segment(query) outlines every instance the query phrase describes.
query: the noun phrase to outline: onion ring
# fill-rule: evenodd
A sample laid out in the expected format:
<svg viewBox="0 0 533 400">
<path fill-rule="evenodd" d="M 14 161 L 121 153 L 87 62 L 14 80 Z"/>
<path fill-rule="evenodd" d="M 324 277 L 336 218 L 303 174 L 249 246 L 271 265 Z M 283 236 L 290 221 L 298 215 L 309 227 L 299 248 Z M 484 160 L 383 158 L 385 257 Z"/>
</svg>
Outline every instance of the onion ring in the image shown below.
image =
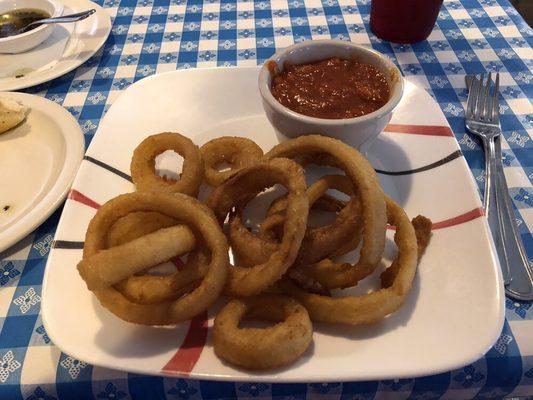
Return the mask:
<svg viewBox="0 0 533 400">
<path fill-rule="evenodd" d="M 249 369 L 260 370 L 277 368 L 294 362 L 304 353 L 311 343 L 313 329 L 308 313 L 304 307 L 292 298 L 280 295 L 260 295 L 262 296 L 232 300 L 219 312 L 214 321 L 213 340 L 215 353 L 221 358 L 233 364 Z M 262 328 L 240 328 L 239 324 L 243 318 L 280 322 L 272 327 Z"/>
<path fill-rule="evenodd" d="M 88 289 L 92 291 L 108 287 L 146 269 L 150 266 L 155 266 L 188 252 L 195 247 L 195 239 L 190 229 L 182 225 L 178 225 L 161 229 L 133 240 L 124 244 L 108 249 L 103 249 L 88 257 L 84 257 L 78 266 L 79 273 L 86 282 Z M 157 252 L 150 251 L 157 246 Z"/>
<path fill-rule="evenodd" d="M 130 166 L 132 179 L 138 191 L 152 191 L 166 193 L 182 193 L 193 196 L 197 196 L 199 188 L 202 182 L 204 175 L 203 161 L 198 147 L 188 138 L 177 133 L 166 132 L 150 136 L 143 140 L 134 151 Z M 155 171 L 155 160 L 156 156 L 168 150 L 172 150 L 181 155 L 184 159 L 182 171 L 179 181 L 168 180 L 157 175 Z"/>
<path fill-rule="evenodd" d="M 306 187 L 305 179 L 302 167 L 289 159 L 276 158 L 268 161 L 264 161 L 242 170 L 233 177 L 215 189 L 207 201 L 207 205 L 212 208 L 220 225 L 224 224 L 227 216 L 235 205 L 242 206 L 254 196 L 277 183 L 284 185 L 288 191 L 287 198 L 288 202 L 286 220 L 283 230 L 283 236 L 278 248 L 264 263 L 255 264 L 249 269 L 230 265 L 226 293 L 237 296 L 250 296 L 258 294 L 281 278 L 282 276 L 293 263 L 296 257 L 305 233 L 308 211 L 308 201 L 305 193 Z"/>
<path fill-rule="evenodd" d="M 342 244 L 346 243 L 348 238 L 352 248 L 357 247 L 361 237 L 362 220 L 360 216 L 360 203 L 358 198 L 353 195 L 353 186 L 347 177 L 339 175 L 325 175 L 307 189 L 310 207 L 325 194 L 328 189 L 335 189 L 352 196 L 346 206 L 341 210 L 333 223 L 318 227 L 308 227 L 297 258 L 295 264 L 302 265 L 316 262 L 336 252 Z M 260 232 L 264 235 L 284 222 L 283 213 L 286 207 L 286 201 L 283 197 L 273 203 L 267 214 L 267 218 L 261 223 Z"/>
<path fill-rule="evenodd" d="M 147 274 L 131 276 L 113 286 L 133 302 L 144 304 L 152 304 L 170 300 L 175 300 L 194 288 L 205 274 L 206 270 L 204 264 L 193 266 L 187 263 L 185 267 L 167 275 L 155 275 Z M 107 248 L 118 246 L 158 230 L 179 224 L 175 219 L 156 212 L 134 212 L 121 218 L 111 226 L 107 236 Z M 183 240 L 191 240 L 192 233 L 188 229 L 186 235 L 190 235 Z M 184 239 L 179 238 L 180 242 Z"/>
<path fill-rule="evenodd" d="M 352 196 L 349 202 L 339 213 L 334 222 L 328 225 L 319 227 L 308 227 L 294 264 L 306 266 L 327 257 L 341 255 L 356 248 L 361 238 L 360 202 L 356 196 Z M 284 213 L 287 203 L 285 197 L 281 197 L 272 204 L 265 219 L 260 225 L 260 235 L 256 236 L 245 227 L 238 212 L 231 216 L 229 233 L 230 243 L 237 259 L 241 265 L 246 266 L 264 262 L 277 247 L 277 242 L 273 241 L 275 236 L 272 231 L 283 224 L 285 220 Z M 336 189 L 348 194 L 353 194 L 353 187 L 350 182 L 345 176 L 335 175 L 326 175 L 309 187 L 306 193 L 311 208 L 321 199 L 329 199 L 325 193 L 329 189 Z M 338 200 L 332 197 L 336 201 L 331 204 L 336 208 Z"/>
<path fill-rule="evenodd" d="M 212 186 L 217 187 L 225 181 L 233 176 L 239 171 L 260 161 L 263 155 L 262 149 L 254 142 L 248 138 L 224 136 L 211 140 L 203 145 L 200 150 L 204 163 L 206 181 Z M 231 169 L 223 171 L 219 171 L 215 168 L 222 163 L 230 164 Z"/>
<path fill-rule="evenodd" d="M 118 196 L 101 206 L 91 221 L 87 231 L 82 261 L 78 265 L 79 274 L 87 281 L 89 286 L 99 288 L 94 293 L 104 307 L 119 317 L 130 322 L 146 325 L 167 325 L 190 319 L 204 311 L 218 298 L 224 287 L 227 274 L 227 266 L 229 262 L 227 241 L 211 211 L 195 199 L 181 194 L 168 194 L 148 192 L 137 192 Z M 170 217 L 190 227 L 196 237 L 200 237 L 211 253 L 205 276 L 199 286 L 181 298 L 156 304 L 139 304 L 130 300 L 110 285 L 117 282 L 126 274 L 122 269 L 117 275 L 106 273 L 105 284 L 99 280 L 95 271 L 101 272 L 105 270 L 104 266 L 95 268 L 95 260 L 111 259 L 111 264 L 106 265 L 107 269 L 113 269 L 115 262 L 109 254 L 105 257 L 99 256 L 101 252 L 118 249 L 116 247 L 105 251 L 106 233 L 117 220 L 133 212 L 154 211 Z M 152 260 L 157 257 L 159 243 L 154 243 L 154 247 L 147 249 L 151 254 L 144 257 L 150 262 L 144 268 L 154 266 Z M 161 230 L 153 233 L 157 238 Z M 144 241 L 146 236 L 136 240 Z M 179 246 L 178 242 L 173 245 Z"/>
<path fill-rule="evenodd" d="M 110 229 L 107 235 L 107 243 L 106 247 L 109 248 L 124 244 L 145 235 L 160 229 L 169 227 L 179 224 L 175 219 L 156 212 L 136 212 L 129 214 L 115 222 Z"/>
<path fill-rule="evenodd" d="M 416 272 L 418 260 L 417 242 L 414 228 L 402 208 L 391 199 L 386 197 L 388 221 L 396 227 L 394 240 L 398 247 L 398 254 L 393 263 L 398 266 L 391 287 L 382 288 L 374 292 L 358 296 L 328 297 L 306 292 L 285 279 L 278 284 L 286 292 L 304 305 L 313 321 L 340 323 L 355 325 L 371 323 L 379 320 L 398 309 L 403 303 L 411 288 L 412 282 Z"/>
<path fill-rule="evenodd" d="M 277 157 L 293 158 L 302 156 L 307 157 L 318 153 L 323 158 L 331 164 L 343 170 L 351 181 L 361 202 L 363 225 L 363 242 L 358 262 L 352 267 L 358 271 L 362 279 L 371 274 L 380 262 L 384 248 L 387 216 L 384 196 L 375 172 L 371 165 L 358 151 L 336 139 L 315 135 L 308 135 L 280 143 L 268 152 L 264 157 L 270 159 Z"/>
</svg>

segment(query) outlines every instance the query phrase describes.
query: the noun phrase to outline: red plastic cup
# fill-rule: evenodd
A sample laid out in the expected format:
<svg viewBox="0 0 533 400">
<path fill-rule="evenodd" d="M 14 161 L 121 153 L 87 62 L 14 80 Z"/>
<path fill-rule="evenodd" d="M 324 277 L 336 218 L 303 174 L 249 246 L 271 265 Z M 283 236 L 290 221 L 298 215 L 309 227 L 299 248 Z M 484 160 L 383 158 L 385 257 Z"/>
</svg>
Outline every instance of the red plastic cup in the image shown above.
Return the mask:
<svg viewBox="0 0 533 400">
<path fill-rule="evenodd" d="M 434 26 L 443 0 L 371 0 L 371 6 L 370 25 L 374 34 L 382 39 L 392 42 L 399 43 L 414 43 L 426 39 L 431 32 Z"/>
</svg>

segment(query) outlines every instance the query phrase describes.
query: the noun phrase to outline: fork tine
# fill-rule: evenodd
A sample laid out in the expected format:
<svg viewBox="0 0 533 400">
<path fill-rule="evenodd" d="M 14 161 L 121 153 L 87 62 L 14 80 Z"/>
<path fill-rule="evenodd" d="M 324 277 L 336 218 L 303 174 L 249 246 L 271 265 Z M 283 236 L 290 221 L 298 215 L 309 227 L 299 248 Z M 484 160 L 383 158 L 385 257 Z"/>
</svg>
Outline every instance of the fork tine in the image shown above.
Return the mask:
<svg viewBox="0 0 533 400">
<path fill-rule="evenodd" d="M 494 122 L 499 122 L 499 73 L 497 73 L 496 76 L 495 81 L 495 85 L 493 93 L 492 102 L 492 111 L 491 120 Z"/>
<path fill-rule="evenodd" d="M 480 73 L 480 78 L 477 87 L 477 93 L 475 105 L 474 104 L 473 117 L 475 119 L 479 119 L 483 110 L 483 89 L 484 75 Z"/>
<path fill-rule="evenodd" d="M 467 108 L 466 112 L 467 118 L 471 118 L 473 115 L 478 93 L 479 85 L 479 80 L 478 80 L 476 75 L 472 75 L 472 78 L 470 83 L 469 88 L 467 103 Z"/>
<path fill-rule="evenodd" d="M 486 121 L 487 121 L 491 118 L 492 112 L 492 99 L 490 95 L 490 89 L 492 82 L 492 75 L 490 72 L 488 75 L 486 84 L 484 90 L 484 97 L 483 95 L 484 104 L 482 118 Z"/>
</svg>

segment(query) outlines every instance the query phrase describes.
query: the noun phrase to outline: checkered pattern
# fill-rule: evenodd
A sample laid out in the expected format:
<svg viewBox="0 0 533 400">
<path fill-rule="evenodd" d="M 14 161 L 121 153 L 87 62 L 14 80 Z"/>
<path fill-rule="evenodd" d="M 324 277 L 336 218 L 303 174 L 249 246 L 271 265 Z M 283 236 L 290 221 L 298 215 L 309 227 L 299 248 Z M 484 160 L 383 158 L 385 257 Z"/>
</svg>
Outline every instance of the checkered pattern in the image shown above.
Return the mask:
<svg viewBox="0 0 533 400">
<path fill-rule="evenodd" d="M 484 182 L 483 157 L 479 142 L 464 132 L 465 73 L 500 72 L 502 87 L 501 116 L 505 170 L 516 211 L 516 217 L 529 257 L 533 260 L 533 143 L 532 139 L 533 57 L 533 32 L 506 0 L 445 0 L 436 26 L 427 41 L 411 45 L 396 45 L 381 41 L 369 31 L 370 0 L 269 0 L 259 1 L 209 0 L 100 0 L 113 19 L 112 33 L 103 48 L 84 65 L 56 80 L 27 90 L 44 96 L 66 107 L 79 121 L 89 143 L 103 114 L 120 92 L 134 82 L 151 74 L 183 68 L 256 65 L 261 63 L 279 49 L 298 41 L 325 38 L 336 38 L 366 44 L 386 54 L 398 64 L 406 77 L 429 91 L 441 106 L 458 140 L 481 190 Z M 480 360 L 459 370 L 425 378 L 355 383 L 302 384 L 222 383 L 140 376 L 91 366 L 63 354 L 49 341 L 40 316 L 40 294 L 44 267 L 61 209 L 20 243 L 1 255 L 0 268 L 0 399 L 67 399 L 72 398 L 127 399 L 161 398 L 180 399 L 316 397 L 341 398 L 369 398 L 399 395 L 412 398 L 497 398 L 505 396 L 531 395 L 533 391 L 533 304 L 506 300 L 507 318 L 503 332 L 494 347 Z"/>
</svg>

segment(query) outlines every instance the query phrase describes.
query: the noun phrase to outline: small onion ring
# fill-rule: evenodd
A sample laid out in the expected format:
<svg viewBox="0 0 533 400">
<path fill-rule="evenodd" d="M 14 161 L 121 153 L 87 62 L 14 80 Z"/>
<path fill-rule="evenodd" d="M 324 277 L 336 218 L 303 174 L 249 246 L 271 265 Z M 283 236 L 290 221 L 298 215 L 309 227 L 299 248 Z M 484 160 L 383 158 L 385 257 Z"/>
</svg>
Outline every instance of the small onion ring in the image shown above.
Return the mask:
<svg viewBox="0 0 533 400">
<path fill-rule="evenodd" d="M 264 157 L 270 159 L 277 157 L 295 158 L 300 157 L 308 157 L 317 153 L 332 165 L 343 170 L 351 181 L 361 202 L 363 225 L 363 242 L 358 263 L 352 267 L 358 270 L 362 278 L 371 274 L 380 262 L 384 250 L 387 215 L 384 195 L 374 170 L 368 161 L 355 149 L 336 139 L 317 135 L 307 135 L 283 142 L 271 149 Z"/>
<path fill-rule="evenodd" d="M 230 266 L 226 292 L 231 295 L 238 296 L 250 296 L 257 295 L 281 278 L 282 276 L 293 263 L 300 247 L 305 231 L 308 212 L 308 201 L 305 193 L 306 187 L 305 178 L 302 167 L 291 160 L 280 158 L 264 161 L 242 170 L 233 177 L 215 189 L 207 200 L 207 204 L 214 212 L 221 227 L 235 205 L 244 206 L 244 202 L 249 201 L 252 195 L 254 196 L 277 183 L 284 185 L 288 191 L 287 197 L 288 201 L 286 220 L 284 226 L 282 240 L 277 250 L 264 263 L 256 264 L 249 268 Z"/>
<path fill-rule="evenodd" d="M 182 194 L 168 194 L 148 192 L 136 192 L 118 196 L 101 206 L 89 224 L 87 231 L 82 261 L 77 266 L 82 276 L 91 275 L 90 271 L 85 265 L 92 265 L 87 260 L 105 250 L 108 230 L 117 220 L 133 212 L 144 211 L 154 211 L 175 219 L 180 223 L 188 226 L 211 252 L 206 274 L 199 286 L 181 298 L 156 304 L 139 304 L 131 301 L 111 285 L 93 292 L 104 307 L 122 319 L 134 323 L 146 325 L 164 325 L 173 324 L 190 319 L 207 309 L 219 296 L 225 286 L 229 260 L 228 252 L 229 247 L 226 239 L 211 211 L 197 200 Z M 157 257 L 157 246 L 148 250 L 153 258 Z M 90 281 L 98 287 L 103 286 L 91 278 Z M 155 265 L 151 262 L 146 268 Z M 113 268 L 112 264 L 107 267 Z"/>
<path fill-rule="evenodd" d="M 178 133 L 168 132 L 162 133 L 150 136 L 143 140 L 134 151 L 130 166 L 132 179 L 138 191 L 152 191 L 166 193 L 183 193 L 192 196 L 197 196 L 199 188 L 202 182 L 204 175 L 203 161 L 198 147 L 188 138 Z M 160 154 L 168 150 L 173 150 L 184 158 L 182 172 L 178 181 L 165 179 L 157 175 L 155 171 L 155 158 Z"/>
<path fill-rule="evenodd" d="M 206 181 L 212 186 L 217 187 L 230 178 L 243 168 L 250 166 L 260 161 L 263 155 L 262 149 L 253 141 L 247 138 L 241 137 L 233 137 L 225 136 L 213 139 L 203 145 L 200 150 L 204 163 Z M 215 168 L 222 163 L 230 164 L 231 169 L 223 171 L 219 171 Z"/>
<path fill-rule="evenodd" d="M 79 273 L 86 282 L 88 289 L 92 291 L 108 287 L 128 278 L 133 274 L 141 272 L 151 266 L 155 266 L 188 252 L 195 247 L 195 237 L 188 227 L 181 225 L 177 225 L 167 228 L 163 228 L 123 244 L 107 249 L 103 249 L 92 255 L 82 259 L 78 265 Z M 156 252 L 150 250 L 157 248 Z"/>
<path fill-rule="evenodd" d="M 133 302 L 144 304 L 152 304 L 170 300 L 175 300 L 194 288 L 205 274 L 205 265 L 192 266 L 188 262 L 184 267 L 172 273 L 164 275 L 153 275 L 149 274 L 135 275 L 115 284 L 114 287 Z M 170 227 L 179 224 L 175 219 L 156 212 L 135 212 L 125 216 L 113 224 L 107 236 L 107 248 L 118 246 L 163 228 Z M 187 234 L 192 235 L 189 229 Z"/>
<path fill-rule="evenodd" d="M 396 226 L 396 230 L 394 240 L 398 247 L 398 254 L 394 262 L 397 266 L 392 285 L 387 288 L 383 288 L 371 293 L 356 296 L 330 297 L 309 293 L 301 289 L 286 279 L 280 282 L 279 286 L 287 293 L 303 304 L 308 311 L 313 321 L 340 323 L 355 325 L 371 323 L 379 320 L 398 309 L 403 303 L 411 288 L 412 282 L 416 272 L 418 260 L 417 240 L 414 228 L 403 209 L 391 199 L 386 197 L 388 220 L 391 224 Z"/>
<path fill-rule="evenodd" d="M 260 370 L 277 368 L 292 363 L 302 356 L 311 343 L 313 328 L 307 310 L 294 299 L 281 295 L 263 295 L 259 296 L 232 300 L 218 313 L 214 321 L 213 340 L 215 353 L 221 358 L 233 364 L 249 369 Z M 244 317 L 250 319 L 280 322 L 272 327 L 262 328 L 240 328 L 239 323 Z"/>
</svg>

